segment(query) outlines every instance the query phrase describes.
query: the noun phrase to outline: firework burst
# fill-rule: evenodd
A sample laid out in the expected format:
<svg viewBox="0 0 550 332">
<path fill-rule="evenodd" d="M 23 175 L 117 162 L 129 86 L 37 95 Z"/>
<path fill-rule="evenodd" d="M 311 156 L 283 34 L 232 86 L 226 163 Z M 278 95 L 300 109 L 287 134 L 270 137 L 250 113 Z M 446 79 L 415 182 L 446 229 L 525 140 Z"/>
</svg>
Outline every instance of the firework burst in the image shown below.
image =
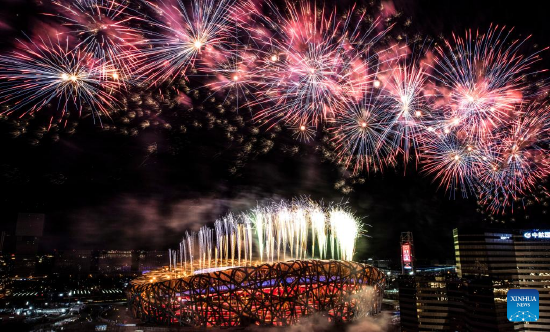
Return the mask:
<svg viewBox="0 0 550 332">
<path fill-rule="evenodd" d="M 194 100 L 202 99 L 188 124 L 179 126 L 181 133 L 190 128 L 221 128 L 228 140 L 243 146 L 236 165 L 253 155 L 254 147 L 263 154 L 271 151 L 276 133 L 284 124 L 296 139 L 307 143 L 318 137 L 335 151 L 323 150 L 325 157 L 349 168 L 352 178 L 362 172 L 380 171 L 395 164 L 401 153 L 405 165 L 412 159 L 454 197 L 459 191 L 464 197 L 474 195 L 493 212 L 502 211 L 532 194 L 550 174 L 550 118 L 545 99 L 546 80 L 537 78 L 540 52 L 522 55 L 526 39 L 514 41 L 506 28 L 490 27 L 486 33 L 468 31 L 464 37 L 454 36 L 435 47 L 434 52 L 392 40 L 387 35 L 392 26 L 391 10 L 380 12 L 384 19 L 371 17 L 363 8 L 340 13 L 311 1 L 163 0 L 53 0 L 56 14 L 47 14 L 70 31 L 60 40 L 61 33 L 20 43 L 17 49 L 0 57 L 0 103 L 2 113 L 20 115 L 53 112 L 49 125 L 60 126 L 52 120 L 58 117 L 67 120 L 69 113 L 107 115 L 123 103 L 125 123 L 141 121 L 126 133 L 136 135 L 139 130 L 160 125 L 171 129 L 171 124 L 159 120 L 158 115 L 165 109 L 176 111 L 178 103 L 191 107 Z M 252 114 L 248 120 L 257 122 L 249 129 L 251 138 L 247 142 L 240 131 L 247 123 L 238 111 L 244 106 Z M 268 139 L 256 139 L 260 125 L 272 128 Z M 227 110 L 235 113 L 235 122 L 229 122 L 220 115 Z M 140 83 L 118 95 L 120 89 L 135 81 Z M 414 55 L 420 49 L 423 60 Z"/>
<path fill-rule="evenodd" d="M 300 124 L 300 125 L 289 128 L 293 131 L 293 137 L 298 140 L 303 142 L 307 142 L 312 141 L 316 133 L 316 131 L 314 127 L 309 127 L 305 124 Z"/>
<path fill-rule="evenodd" d="M 441 182 L 439 186 L 445 188 L 449 193 L 452 198 L 459 189 L 463 197 L 468 197 L 468 195 L 475 195 L 475 186 L 477 183 L 477 179 L 474 167 L 480 155 L 479 147 L 471 142 L 465 141 L 457 137 L 456 133 L 438 133 L 434 132 L 429 135 L 422 147 L 423 158 L 421 161 L 423 165 L 423 169 L 426 173 L 431 175 Z"/>
<path fill-rule="evenodd" d="M 419 155 L 418 148 L 430 119 L 430 108 L 427 103 L 425 92 L 423 88 L 427 77 L 422 69 L 412 64 L 396 65 L 389 73 L 387 79 L 387 84 L 383 87 L 386 92 L 384 97 L 388 106 L 384 121 L 387 125 L 385 134 L 392 143 L 392 145 L 399 147 L 403 154 L 405 163 L 408 162 L 411 150 L 418 161 Z"/>
<path fill-rule="evenodd" d="M 509 42 L 511 30 L 507 32 L 504 28 L 492 27 L 484 34 L 467 32 L 465 38 L 454 36 L 452 41 L 445 41 L 443 46 L 436 47 L 436 52 L 439 58 L 434 68 L 434 77 L 444 85 L 442 89 L 447 99 L 443 112 L 446 119 L 454 124 L 464 135 L 476 140 L 482 140 L 493 131 L 514 118 L 513 112 L 525 97 L 529 97 L 530 92 L 525 77 L 536 72 L 531 66 L 540 59 L 538 52 L 525 57 L 518 51 L 525 41 L 515 40 Z"/>
<path fill-rule="evenodd" d="M 515 201 L 531 192 L 548 176 L 550 163 L 548 147 L 548 136 L 550 121 L 546 104 L 536 102 L 522 109 L 522 115 L 515 120 L 513 124 L 499 132 L 497 138 L 494 142 L 488 142 L 487 147 L 476 168 L 480 181 L 480 195 L 482 202 L 495 212 L 501 211 L 508 206 L 513 206 Z"/>
<path fill-rule="evenodd" d="M 330 124 L 330 130 L 333 135 L 333 141 L 337 155 L 337 159 L 347 167 L 352 167 L 354 173 L 360 172 L 364 170 L 368 171 L 381 171 L 387 164 L 393 164 L 396 151 L 396 147 L 390 139 L 388 133 L 388 125 L 385 114 L 388 106 L 380 95 L 381 91 L 373 87 L 365 92 L 363 98 L 358 102 L 347 103 L 344 113 L 336 117 Z"/>
<path fill-rule="evenodd" d="M 224 102 L 231 100 L 237 109 L 244 104 L 249 104 L 255 101 L 253 92 L 256 87 L 256 82 L 258 75 L 255 64 L 256 56 L 254 52 L 242 50 L 235 50 L 227 52 L 220 53 L 215 57 L 211 57 L 205 61 L 206 65 L 203 69 L 204 74 L 199 76 L 203 77 L 207 83 L 203 85 L 216 94 L 225 96 Z"/>
<path fill-rule="evenodd" d="M 383 37 L 387 29 L 380 32 L 373 32 L 379 21 L 374 22 L 366 31 L 352 24 L 353 9 L 346 14 L 344 19 L 340 20 L 336 12 L 317 7 L 309 2 L 302 1 L 296 4 L 286 2 L 286 14 L 281 13 L 276 5 L 271 2 L 266 2 L 273 16 L 260 16 L 271 33 L 259 36 L 256 44 L 261 45 L 259 60 L 262 71 L 258 100 L 265 108 L 259 113 L 258 118 L 277 121 L 281 120 L 293 126 L 306 125 L 317 126 L 323 122 L 333 118 L 350 98 L 361 96 L 364 85 L 369 82 L 372 75 L 371 65 L 375 57 L 367 45 Z"/>
<path fill-rule="evenodd" d="M 185 76 L 189 67 L 193 65 L 199 56 L 231 49 L 230 44 L 233 40 L 235 23 L 238 15 L 238 7 L 234 0 L 194 0 L 187 2 L 180 0 L 146 1 L 147 7 L 155 13 L 155 17 L 150 16 L 147 18 L 148 30 L 143 32 L 146 37 L 146 42 L 143 48 L 132 56 L 136 57 L 141 74 L 151 85 L 165 81 L 169 81 L 181 76 Z"/>
<path fill-rule="evenodd" d="M 50 104 L 56 113 L 62 117 L 72 111 L 77 111 L 80 115 L 85 107 L 89 107 L 94 117 L 102 114 L 107 116 L 116 103 L 116 99 L 114 95 L 120 88 L 120 82 L 112 76 L 113 69 L 103 62 L 77 49 L 69 48 L 68 41 L 45 39 L 40 38 L 38 42 L 19 42 L 20 48 L 7 55 L 0 56 L 0 102 L 7 108 L 4 112 L 8 114 L 16 113 L 27 114 L 37 112 Z"/>
<path fill-rule="evenodd" d="M 130 2 L 125 0 L 78 0 L 76 1 L 54 1 L 58 12 L 57 16 L 70 31 L 76 35 L 79 40 L 77 47 L 86 53 L 93 54 L 96 58 L 113 65 L 115 70 L 112 74 L 114 78 L 127 80 L 133 76 L 134 66 L 133 58 L 125 56 L 136 51 L 141 38 L 137 30 L 132 27 L 139 18 L 135 15 L 130 14 L 134 12 L 129 8 Z"/>
</svg>

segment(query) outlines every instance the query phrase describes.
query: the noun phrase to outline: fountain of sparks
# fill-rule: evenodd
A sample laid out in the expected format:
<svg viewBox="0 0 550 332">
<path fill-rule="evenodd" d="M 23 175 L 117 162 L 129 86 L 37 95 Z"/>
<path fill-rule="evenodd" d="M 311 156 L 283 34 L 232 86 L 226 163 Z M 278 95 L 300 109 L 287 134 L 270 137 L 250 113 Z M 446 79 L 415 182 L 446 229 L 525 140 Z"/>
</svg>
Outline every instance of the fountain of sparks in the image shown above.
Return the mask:
<svg viewBox="0 0 550 332">
<path fill-rule="evenodd" d="M 270 263 L 278 261 L 301 260 L 314 258 L 323 259 L 352 260 L 355 249 L 355 241 L 361 232 L 359 220 L 343 205 L 335 204 L 324 206 L 308 199 L 301 199 L 288 202 L 283 201 L 255 208 L 237 215 L 231 213 L 215 221 L 214 227 L 202 226 L 198 232 L 186 233 L 177 250 L 169 250 L 169 271 L 177 277 L 216 271 L 238 266 L 255 266 L 262 263 Z"/>
</svg>

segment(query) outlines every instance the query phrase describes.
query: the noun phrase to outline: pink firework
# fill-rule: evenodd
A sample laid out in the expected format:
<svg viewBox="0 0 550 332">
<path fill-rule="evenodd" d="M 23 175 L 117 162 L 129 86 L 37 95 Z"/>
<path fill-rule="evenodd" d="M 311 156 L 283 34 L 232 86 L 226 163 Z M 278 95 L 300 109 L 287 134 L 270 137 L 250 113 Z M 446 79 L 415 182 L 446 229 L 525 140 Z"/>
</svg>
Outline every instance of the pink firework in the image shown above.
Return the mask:
<svg viewBox="0 0 550 332">
<path fill-rule="evenodd" d="M 459 134 L 475 140 L 482 140 L 496 129 L 514 119 L 516 107 L 529 94 L 525 76 L 534 74 L 535 70 L 531 68 L 534 63 L 539 60 L 539 52 L 526 56 L 520 53 L 519 49 L 525 40 L 517 40 L 509 41 L 511 30 L 507 32 L 505 28 L 491 27 L 486 34 L 467 32 L 465 38 L 454 36 L 452 41 L 445 41 L 444 45 L 436 47 L 437 61 L 434 67 L 434 77 L 442 84 L 441 88 L 447 101 L 443 106 L 443 121 L 449 123 L 458 130 Z"/>
<path fill-rule="evenodd" d="M 385 116 L 388 106 L 380 95 L 381 91 L 373 87 L 365 91 L 362 99 L 358 102 L 353 102 L 345 104 L 344 111 L 336 117 L 330 123 L 330 130 L 333 135 L 333 142 L 337 155 L 337 159 L 347 167 L 353 170 L 354 173 L 375 171 L 382 171 L 386 166 L 395 162 L 394 157 L 396 153 L 396 147 L 391 140 L 387 132 L 388 124 Z"/>
<path fill-rule="evenodd" d="M 389 140 L 402 151 L 405 163 L 408 163 L 410 151 L 415 157 L 417 161 L 419 157 L 418 148 L 425 135 L 425 132 L 430 124 L 431 116 L 431 110 L 428 104 L 426 93 L 423 88 L 427 77 L 424 71 L 414 63 L 410 64 L 398 64 L 387 73 L 385 78 L 386 82 L 383 87 L 385 93 L 384 97 L 388 106 L 384 115 L 387 126 L 386 131 Z"/>
<path fill-rule="evenodd" d="M 475 186 L 477 183 L 477 176 L 474 167 L 480 155 L 480 147 L 474 143 L 459 138 L 455 133 L 431 132 L 428 136 L 421 148 L 422 152 L 422 158 L 421 163 L 423 167 L 423 171 L 432 176 L 440 182 L 439 186 L 445 189 L 451 197 L 455 197 L 458 190 L 464 198 L 470 195 L 475 195 Z"/>
<path fill-rule="evenodd" d="M 486 143 L 487 148 L 480 158 L 476 168 L 480 181 L 481 200 L 495 212 L 503 210 L 509 206 L 513 206 L 515 200 L 532 192 L 538 184 L 548 176 L 550 163 L 548 144 L 550 120 L 547 104 L 535 102 L 521 110 L 522 114 L 509 126 L 497 134 L 496 140 Z"/>
<path fill-rule="evenodd" d="M 237 108 L 244 104 L 248 104 L 255 101 L 254 93 L 258 74 L 256 68 L 256 57 L 255 53 L 249 50 L 233 50 L 231 51 L 221 52 L 216 55 L 212 55 L 207 59 L 203 60 L 204 66 L 199 73 L 193 76 L 202 77 L 205 82 L 204 87 L 208 88 L 215 94 L 224 96 L 224 102 L 230 100 L 235 103 Z"/>
<path fill-rule="evenodd" d="M 126 0 L 63 0 L 54 2 L 58 15 L 47 14 L 61 19 L 61 23 L 69 29 L 79 40 L 77 47 L 86 53 L 93 54 L 96 58 L 112 65 L 116 71 L 112 73 L 114 78 L 125 81 L 129 80 L 135 70 L 133 58 L 126 56 L 137 50 L 137 46 L 141 41 L 141 34 L 133 27 L 138 24 L 139 18 L 133 10 L 129 8 L 130 2 Z"/>
<path fill-rule="evenodd" d="M 136 58 L 142 77 L 150 84 L 156 84 L 165 81 L 170 81 L 178 77 L 186 76 L 188 70 L 200 56 L 208 56 L 212 53 L 216 54 L 231 49 L 230 45 L 233 40 L 237 13 L 239 8 L 234 0 L 193 0 L 189 1 L 177 0 L 160 0 L 158 1 L 146 1 L 147 6 L 155 14 L 146 18 L 147 28 L 142 30 L 146 39 L 144 44 L 140 51 L 131 55 Z"/>
<path fill-rule="evenodd" d="M 346 102 L 353 98 L 360 99 L 364 85 L 371 81 L 373 69 L 374 53 L 367 44 L 372 43 L 383 37 L 387 29 L 380 32 L 374 31 L 379 22 L 375 22 L 365 30 L 351 24 L 353 17 L 353 10 L 349 11 L 342 21 L 335 11 L 329 11 L 324 8 L 318 8 L 313 4 L 303 1 L 296 3 L 286 2 L 286 13 L 281 13 L 276 5 L 269 1 L 266 4 L 272 15 L 259 15 L 269 32 L 256 33 L 256 38 L 259 49 L 259 64 L 262 76 L 258 78 L 258 101 L 264 109 L 258 115 L 258 119 L 267 120 L 282 121 L 292 126 L 306 125 L 317 126 L 323 122 L 332 119 L 343 109 Z"/>
<path fill-rule="evenodd" d="M 85 108 L 90 108 L 92 115 L 96 116 L 109 114 L 112 108 L 117 104 L 115 96 L 121 85 L 120 81 L 112 77 L 114 70 L 111 66 L 76 48 L 69 47 L 68 40 L 64 41 L 39 38 L 34 41 L 19 43 L 20 48 L 7 55 L 0 56 L 0 103 L 6 107 L 5 114 L 18 113 L 22 115 L 36 112 L 47 107 L 52 109 L 56 116 L 63 116 L 72 111 L 82 113 Z"/>
</svg>

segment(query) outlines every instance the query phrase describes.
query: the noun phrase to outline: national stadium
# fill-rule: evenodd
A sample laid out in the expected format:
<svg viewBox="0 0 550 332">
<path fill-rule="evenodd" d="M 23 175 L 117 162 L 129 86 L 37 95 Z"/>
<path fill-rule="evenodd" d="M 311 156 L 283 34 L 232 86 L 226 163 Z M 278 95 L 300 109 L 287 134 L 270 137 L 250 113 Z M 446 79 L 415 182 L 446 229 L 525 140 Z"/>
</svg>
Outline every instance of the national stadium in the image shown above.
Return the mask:
<svg viewBox="0 0 550 332">
<path fill-rule="evenodd" d="M 352 261 L 356 240 L 362 233 L 359 220 L 342 205 L 334 204 L 327 206 L 304 199 L 288 202 L 273 203 L 238 215 L 230 214 L 214 223 L 214 228 L 204 226 L 196 233 L 186 233 L 178 249 L 169 251 L 169 265 L 161 269 L 149 272 L 132 281 L 127 291 L 129 306 L 134 316 L 148 323 L 202 327 L 217 326 L 221 327 L 254 325 L 285 326 L 297 323 L 303 317 L 315 314 L 326 318 L 328 322 L 348 322 L 360 317 L 376 314 L 380 311 L 385 277 L 381 271 L 372 266 Z"/>
</svg>

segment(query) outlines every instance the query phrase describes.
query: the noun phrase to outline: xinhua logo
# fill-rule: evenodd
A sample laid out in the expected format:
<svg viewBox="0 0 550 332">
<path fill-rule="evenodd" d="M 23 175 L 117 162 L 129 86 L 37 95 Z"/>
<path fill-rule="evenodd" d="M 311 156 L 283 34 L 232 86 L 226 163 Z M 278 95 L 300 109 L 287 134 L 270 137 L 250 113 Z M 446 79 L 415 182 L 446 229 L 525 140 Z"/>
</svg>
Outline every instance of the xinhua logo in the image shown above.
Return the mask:
<svg viewBox="0 0 550 332">
<path fill-rule="evenodd" d="M 539 292 L 535 289 L 510 289 L 507 293 L 507 315 L 510 322 L 530 322 L 537 321 L 539 317 Z"/>
</svg>

